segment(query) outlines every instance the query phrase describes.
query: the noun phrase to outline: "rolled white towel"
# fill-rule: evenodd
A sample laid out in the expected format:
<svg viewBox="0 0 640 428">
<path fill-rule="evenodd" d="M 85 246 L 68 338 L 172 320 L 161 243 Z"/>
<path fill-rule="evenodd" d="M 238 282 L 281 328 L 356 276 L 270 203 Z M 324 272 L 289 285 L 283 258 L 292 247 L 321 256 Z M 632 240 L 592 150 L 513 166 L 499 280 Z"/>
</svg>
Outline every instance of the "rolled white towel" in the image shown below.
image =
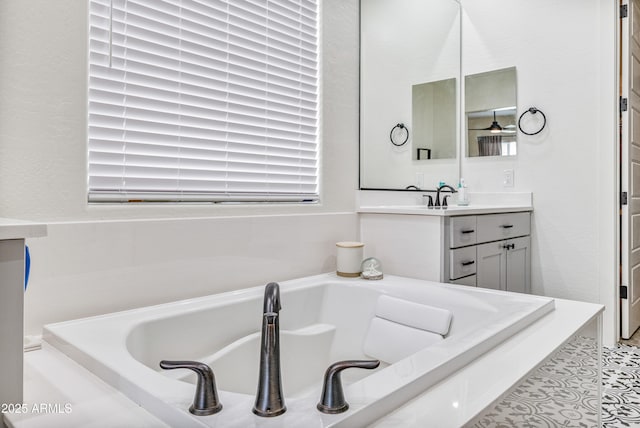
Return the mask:
<svg viewBox="0 0 640 428">
<path fill-rule="evenodd" d="M 378 299 L 375 313 L 377 317 L 418 329 L 436 333 L 443 336 L 448 334 L 452 319 L 452 313 L 448 310 L 405 300 L 385 295 L 381 295 Z"/>
</svg>

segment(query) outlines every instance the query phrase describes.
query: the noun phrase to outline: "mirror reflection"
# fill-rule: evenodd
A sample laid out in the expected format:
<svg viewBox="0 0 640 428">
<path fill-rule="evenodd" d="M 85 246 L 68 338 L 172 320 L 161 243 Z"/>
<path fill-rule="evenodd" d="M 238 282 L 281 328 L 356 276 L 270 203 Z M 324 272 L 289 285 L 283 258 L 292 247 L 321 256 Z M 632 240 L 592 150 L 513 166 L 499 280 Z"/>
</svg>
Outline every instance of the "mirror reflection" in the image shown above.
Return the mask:
<svg viewBox="0 0 640 428">
<path fill-rule="evenodd" d="M 455 183 L 458 179 L 458 156 L 460 125 L 460 4 L 455 0 L 360 0 L 361 25 L 360 36 L 360 187 L 364 189 L 404 189 L 408 186 L 415 186 L 421 189 L 433 189 L 442 181 Z"/>
<path fill-rule="evenodd" d="M 513 156 L 517 154 L 517 127 L 516 107 L 517 103 L 516 94 L 516 71 L 514 67 L 465 76 L 465 114 L 467 135 L 466 153 L 468 157 L 485 156 Z"/>
<path fill-rule="evenodd" d="M 413 156 L 413 160 L 448 159 L 454 159 L 456 155 L 456 79 L 452 78 L 440 81 L 413 85 L 412 91 Z"/>
</svg>

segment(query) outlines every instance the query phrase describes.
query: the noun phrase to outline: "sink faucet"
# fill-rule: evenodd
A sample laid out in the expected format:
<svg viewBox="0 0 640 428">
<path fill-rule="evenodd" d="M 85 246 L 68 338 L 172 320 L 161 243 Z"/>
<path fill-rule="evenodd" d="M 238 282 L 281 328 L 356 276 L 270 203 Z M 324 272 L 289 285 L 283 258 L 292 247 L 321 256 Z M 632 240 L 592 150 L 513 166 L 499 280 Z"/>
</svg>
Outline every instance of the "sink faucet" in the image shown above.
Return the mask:
<svg viewBox="0 0 640 428">
<path fill-rule="evenodd" d="M 280 361 L 279 332 L 279 312 L 281 308 L 280 301 L 279 285 L 273 282 L 266 285 L 264 294 L 263 307 L 263 314 L 260 351 L 260 360 L 259 381 L 255 404 L 252 410 L 256 415 L 266 417 L 277 416 L 285 412 L 286 408 L 282 391 Z"/>
<path fill-rule="evenodd" d="M 447 203 L 446 198 L 450 195 L 443 195 L 442 205 L 440 199 L 440 194 L 443 189 L 450 189 L 451 193 L 455 193 L 457 192 L 452 186 L 444 184 L 438 187 L 435 202 L 435 208 L 446 207 Z"/>
</svg>

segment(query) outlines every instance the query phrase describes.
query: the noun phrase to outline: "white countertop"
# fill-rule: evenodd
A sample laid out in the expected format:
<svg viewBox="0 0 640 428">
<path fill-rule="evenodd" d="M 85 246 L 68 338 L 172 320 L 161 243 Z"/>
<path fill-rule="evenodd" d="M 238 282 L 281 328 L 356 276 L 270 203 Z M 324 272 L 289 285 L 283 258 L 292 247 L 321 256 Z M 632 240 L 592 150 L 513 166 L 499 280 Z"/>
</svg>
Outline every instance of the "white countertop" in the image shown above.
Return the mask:
<svg viewBox="0 0 640 428">
<path fill-rule="evenodd" d="M 46 224 L 6 218 L 0 218 L 0 240 L 18 239 L 40 237 L 45 237 L 47 233 Z"/>
<path fill-rule="evenodd" d="M 356 192 L 357 213 L 395 214 L 437 216 L 441 217 L 498 213 L 533 211 L 533 196 L 531 192 L 478 193 L 469 193 L 470 204 L 466 206 L 458 206 L 454 200 L 450 200 L 447 209 L 437 208 L 428 208 L 422 195 L 429 194 L 433 196 L 433 192 L 425 191 L 370 191 L 362 190 Z"/>
<path fill-rule="evenodd" d="M 569 339 L 597 317 L 605 308 L 601 305 L 556 299 L 555 310 L 499 345 L 453 375 L 429 389 L 397 410 L 376 422 L 372 427 L 383 428 L 401 426 L 405 428 L 422 428 L 426 424 L 442 428 L 464 426 L 518 383 Z M 53 427 L 78 428 L 89 426 L 96 427 L 167 427 L 163 423 L 67 357 L 45 344 L 44 349 L 25 353 L 25 393 L 26 413 L 8 413 L 6 417 L 9 428 Z M 59 404 L 58 409 L 54 408 L 43 412 L 33 412 L 34 404 L 37 408 L 42 404 Z"/>
<path fill-rule="evenodd" d="M 122 394 L 57 350 L 45 343 L 41 350 L 26 352 L 24 362 L 24 407 L 20 410 L 14 409 L 5 415 L 5 422 L 9 428 L 80 428 L 84 427 L 125 428 L 159 428 L 168 426 Z"/>
<path fill-rule="evenodd" d="M 504 206 L 496 205 L 486 205 L 450 206 L 445 209 L 439 208 L 440 209 L 430 208 L 424 205 L 411 205 L 407 206 L 362 206 L 357 209 L 359 213 L 401 214 L 410 215 L 445 216 L 454 216 L 498 213 L 515 212 L 532 211 L 533 207 L 524 205 L 523 206 L 509 205 Z"/>
</svg>

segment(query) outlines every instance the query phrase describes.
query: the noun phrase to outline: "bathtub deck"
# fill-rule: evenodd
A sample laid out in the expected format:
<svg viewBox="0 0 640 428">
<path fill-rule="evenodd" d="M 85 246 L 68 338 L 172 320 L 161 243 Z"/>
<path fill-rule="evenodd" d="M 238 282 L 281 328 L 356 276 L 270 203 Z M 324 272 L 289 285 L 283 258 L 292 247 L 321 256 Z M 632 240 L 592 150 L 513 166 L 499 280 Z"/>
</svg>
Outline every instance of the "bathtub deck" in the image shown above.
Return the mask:
<svg viewBox="0 0 640 428">
<path fill-rule="evenodd" d="M 423 427 L 427 420 L 431 426 L 446 427 L 459 427 L 467 424 L 524 378 L 551 354 L 586 325 L 593 321 L 604 308 L 600 305 L 562 300 L 556 300 L 556 309 L 499 345 L 456 373 L 377 422 L 371 427 L 380 428 L 401 426 L 411 428 Z M 12 413 L 6 415 L 6 422 L 11 428 L 52 427 L 84 427 L 92 420 L 91 426 L 118 427 L 165 427 L 166 425 L 61 353 L 45 346 L 42 350 L 25 353 L 25 402 L 29 410 L 26 414 Z M 33 405 L 61 403 L 60 409 L 52 408 L 40 413 L 33 413 Z M 70 403 L 70 412 L 66 413 L 63 406 Z"/>
</svg>

